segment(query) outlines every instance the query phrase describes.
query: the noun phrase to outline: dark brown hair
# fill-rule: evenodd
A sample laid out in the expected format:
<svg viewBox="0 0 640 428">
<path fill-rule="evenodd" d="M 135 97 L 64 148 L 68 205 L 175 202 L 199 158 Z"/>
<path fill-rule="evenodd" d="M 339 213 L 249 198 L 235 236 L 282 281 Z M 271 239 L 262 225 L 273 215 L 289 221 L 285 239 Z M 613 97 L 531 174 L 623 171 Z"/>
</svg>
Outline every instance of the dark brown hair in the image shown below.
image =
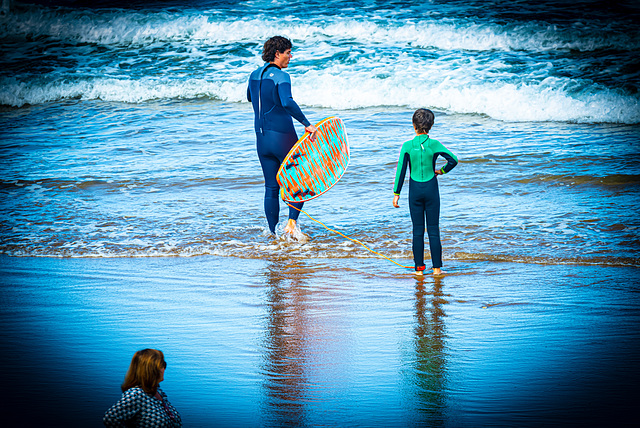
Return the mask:
<svg viewBox="0 0 640 428">
<path fill-rule="evenodd" d="M 280 36 L 276 36 L 269 38 L 265 43 L 263 47 L 262 58 L 265 62 L 271 62 L 275 60 L 276 51 L 282 53 L 283 53 L 288 49 L 292 49 L 292 44 L 290 40 L 284 37 Z"/>
<path fill-rule="evenodd" d="M 427 109 L 420 108 L 414 112 L 412 120 L 414 127 L 418 133 L 425 134 L 429 132 L 434 123 L 434 114 L 431 110 Z"/>
</svg>

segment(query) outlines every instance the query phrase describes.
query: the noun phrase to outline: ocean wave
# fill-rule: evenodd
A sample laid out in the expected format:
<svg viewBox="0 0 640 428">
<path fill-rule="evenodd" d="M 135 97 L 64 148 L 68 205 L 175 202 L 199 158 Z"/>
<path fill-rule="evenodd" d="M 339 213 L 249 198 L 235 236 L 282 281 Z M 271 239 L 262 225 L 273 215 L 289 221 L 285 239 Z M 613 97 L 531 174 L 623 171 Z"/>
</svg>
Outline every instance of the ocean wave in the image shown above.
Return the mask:
<svg viewBox="0 0 640 428">
<path fill-rule="evenodd" d="M 0 19 L 0 40 L 7 40 L 7 46 L 23 46 L 1 61 L 6 71 L 0 73 L 0 105 L 19 107 L 72 99 L 132 103 L 165 100 L 205 98 L 229 102 L 246 102 L 246 77 L 260 62 L 259 54 L 262 41 L 274 34 L 283 34 L 293 39 L 296 59 L 290 70 L 297 102 L 305 106 L 344 110 L 386 106 L 404 108 L 428 107 L 453 113 L 485 115 L 503 121 L 602 123 L 640 124 L 640 101 L 633 66 L 623 67 L 621 51 L 640 50 L 640 38 L 637 33 L 605 28 L 595 22 L 561 29 L 541 22 L 510 23 L 478 22 L 465 18 L 389 20 L 374 16 L 354 17 L 322 17 L 277 19 L 259 15 L 234 18 L 212 11 L 136 11 L 117 9 L 55 9 L 28 7 Z M 575 56 L 573 51 L 615 50 L 614 63 L 604 73 L 586 74 L 595 64 Z M 553 56 L 558 50 L 569 51 L 556 63 Z"/>
<path fill-rule="evenodd" d="M 337 73 L 332 76 L 322 76 L 316 72 L 308 72 L 305 79 L 296 89 L 301 95 L 296 97 L 304 104 L 319 107 L 341 109 L 352 109 L 383 106 L 393 106 L 414 108 L 427 107 L 454 113 L 485 115 L 498 120 L 543 122 L 548 121 L 587 123 L 640 123 L 640 97 L 603 87 L 597 88 L 583 83 L 580 89 L 572 87 L 575 83 L 568 79 L 563 82 L 556 79 L 546 79 L 541 82 L 524 82 L 514 83 L 473 81 L 467 76 L 456 76 L 456 71 L 437 73 L 435 78 L 426 73 L 422 76 L 396 73 L 385 79 L 378 78 L 372 73 L 365 78 L 359 73 Z"/>
<path fill-rule="evenodd" d="M 640 123 L 640 98 L 613 89 L 585 87 L 578 93 L 546 82 L 538 83 L 478 83 L 468 84 L 447 74 L 442 79 L 431 83 L 397 74 L 383 79 L 376 76 L 377 71 L 349 72 L 344 69 L 310 71 L 301 76 L 294 76 L 296 101 L 304 106 L 344 110 L 386 106 L 415 108 L 426 107 L 452 113 L 485 115 L 498 120 L 540 122 L 549 121 L 587 123 L 614 123 L 633 124 Z M 157 100 L 206 98 L 229 102 L 246 102 L 246 75 L 225 80 L 211 80 L 200 78 L 181 80 L 145 77 L 138 80 L 109 78 L 90 78 L 78 81 L 41 79 L 25 82 L 12 78 L 0 78 L 0 104 L 16 107 L 73 99 L 131 103 L 139 103 Z"/>
<path fill-rule="evenodd" d="M 285 20 L 266 16 L 229 18 L 214 12 L 183 11 L 179 12 L 160 12 L 120 10 L 82 10 L 34 8 L 11 14 L 0 20 L 0 38 L 21 37 L 31 39 L 46 37 L 71 43 L 93 43 L 107 45 L 143 45 L 151 43 L 185 41 L 208 44 L 241 43 L 257 44 L 274 34 L 284 34 L 299 44 L 316 44 L 324 40 L 339 45 L 345 42 L 375 46 L 393 45 L 397 47 L 409 47 L 480 51 L 503 50 L 549 51 L 561 49 L 587 52 L 608 49 L 632 51 L 640 48 L 640 38 L 633 31 L 611 28 L 611 24 L 570 26 L 561 27 L 540 21 L 521 23 L 498 23 L 468 19 L 436 18 L 393 21 L 372 17 L 340 17 L 312 16 L 303 18 L 288 16 Z"/>
<path fill-rule="evenodd" d="M 0 104 L 18 107 L 71 99 L 88 100 L 98 100 L 115 102 L 136 103 L 166 99 L 191 99 L 205 97 L 220 100 L 240 101 L 240 93 L 246 94 L 246 88 L 242 88 L 235 82 L 208 81 L 203 79 L 194 79 L 170 81 L 150 78 L 143 78 L 139 80 L 108 78 L 89 78 L 85 80 L 70 81 L 66 79 L 56 80 L 46 80 L 23 82 L 13 78 L 0 79 L 0 86 L 4 90 L 0 94 Z"/>
</svg>

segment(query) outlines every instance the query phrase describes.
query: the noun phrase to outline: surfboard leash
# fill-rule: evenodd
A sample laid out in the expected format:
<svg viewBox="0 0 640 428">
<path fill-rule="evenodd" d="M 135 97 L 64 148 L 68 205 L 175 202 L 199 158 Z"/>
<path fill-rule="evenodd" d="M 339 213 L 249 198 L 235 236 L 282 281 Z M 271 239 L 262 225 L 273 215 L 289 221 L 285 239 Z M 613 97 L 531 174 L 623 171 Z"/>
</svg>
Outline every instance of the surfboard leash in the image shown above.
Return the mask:
<svg viewBox="0 0 640 428">
<path fill-rule="evenodd" d="M 286 205 L 297 210 L 305 215 L 315 222 L 323 226 L 324 228 L 360 245 L 369 251 L 403 268 L 414 269 L 414 266 L 407 266 L 403 265 L 384 255 L 370 248 L 358 240 L 350 237 L 334 229 L 330 228 L 320 221 L 314 218 L 309 214 L 305 211 L 294 206 L 290 204 L 286 201 L 284 201 Z"/>
</svg>

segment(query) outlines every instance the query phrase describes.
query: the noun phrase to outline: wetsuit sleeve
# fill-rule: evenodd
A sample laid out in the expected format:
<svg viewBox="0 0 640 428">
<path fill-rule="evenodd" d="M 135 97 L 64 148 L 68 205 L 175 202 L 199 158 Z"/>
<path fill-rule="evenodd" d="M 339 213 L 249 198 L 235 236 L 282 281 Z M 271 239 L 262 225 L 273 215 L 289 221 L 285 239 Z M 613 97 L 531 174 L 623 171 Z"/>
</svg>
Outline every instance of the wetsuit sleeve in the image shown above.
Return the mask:
<svg viewBox="0 0 640 428">
<path fill-rule="evenodd" d="M 299 106 L 294 100 L 292 96 L 291 89 L 291 84 L 287 74 L 287 79 L 278 84 L 277 89 L 278 94 L 282 107 L 294 118 L 301 123 L 306 127 L 310 125 L 310 123 L 302 112 Z"/>
<path fill-rule="evenodd" d="M 247 87 L 247 99 L 249 102 L 253 101 L 251 99 L 250 88 L 250 83 Z"/>
<path fill-rule="evenodd" d="M 433 162 L 435 171 L 435 162 L 438 155 L 444 157 L 447 162 L 440 170 L 441 174 L 445 174 L 449 172 L 458 164 L 458 160 L 456 156 L 449 150 L 445 146 L 438 142 L 438 146 L 434 154 Z"/>
<path fill-rule="evenodd" d="M 395 181 L 394 188 L 394 195 L 400 195 L 405 179 L 406 171 L 410 163 L 409 153 L 405 150 L 405 146 L 403 144 L 399 158 L 397 168 Z"/>
</svg>

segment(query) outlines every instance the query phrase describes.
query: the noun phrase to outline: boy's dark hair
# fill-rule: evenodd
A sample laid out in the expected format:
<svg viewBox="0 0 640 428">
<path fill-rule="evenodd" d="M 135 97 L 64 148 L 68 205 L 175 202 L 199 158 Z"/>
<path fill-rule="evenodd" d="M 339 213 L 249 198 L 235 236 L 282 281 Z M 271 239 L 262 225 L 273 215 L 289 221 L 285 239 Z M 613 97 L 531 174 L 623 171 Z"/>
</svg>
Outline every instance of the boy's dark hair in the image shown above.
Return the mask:
<svg viewBox="0 0 640 428">
<path fill-rule="evenodd" d="M 428 133 L 434 123 L 434 114 L 431 110 L 427 109 L 420 108 L 415 111 L 412 119 L 414 127 L 418 133 Z"/>
<path fill-rule="evenodd" d="M 290 40 L 284 37 L 280 36 L 275 36 L 268 39 L 265 43 L 263 47 L 262 58 L 265 62 L 270 62 L 274 61 L 276 52 L 284 53 L 288 49 L 292 49 L 292 44 Z"/>
</svg>

